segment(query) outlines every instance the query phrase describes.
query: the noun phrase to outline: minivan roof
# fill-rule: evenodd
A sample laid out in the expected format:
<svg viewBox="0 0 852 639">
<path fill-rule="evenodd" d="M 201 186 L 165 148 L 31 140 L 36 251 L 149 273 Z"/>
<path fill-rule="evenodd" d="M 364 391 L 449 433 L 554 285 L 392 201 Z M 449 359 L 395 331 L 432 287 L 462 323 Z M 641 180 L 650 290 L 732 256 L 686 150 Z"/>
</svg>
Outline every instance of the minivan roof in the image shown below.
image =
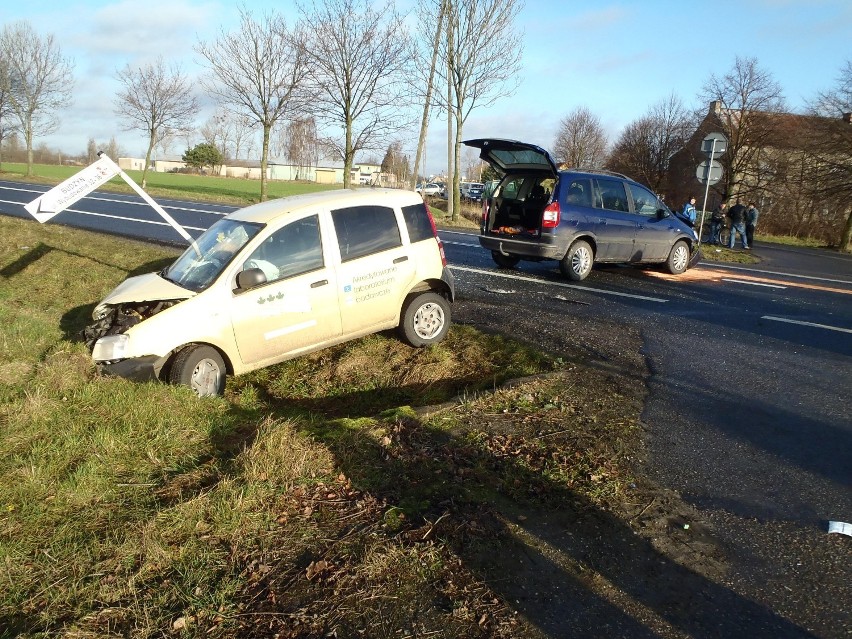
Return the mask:
<svg viewBox="0 0 852 639">
<path fill-rule="evenodd" d="M 505 174 L 520 171 L 542 171 L 556 176 L 558 170 L 556 164 L 546 150 L 533 144 L 513 140 L 494 138 L 474 139 L 463 141 L 465 145 L 480 149 L 480 159 L 486 161 L 495 169 Z"/>
</svg>

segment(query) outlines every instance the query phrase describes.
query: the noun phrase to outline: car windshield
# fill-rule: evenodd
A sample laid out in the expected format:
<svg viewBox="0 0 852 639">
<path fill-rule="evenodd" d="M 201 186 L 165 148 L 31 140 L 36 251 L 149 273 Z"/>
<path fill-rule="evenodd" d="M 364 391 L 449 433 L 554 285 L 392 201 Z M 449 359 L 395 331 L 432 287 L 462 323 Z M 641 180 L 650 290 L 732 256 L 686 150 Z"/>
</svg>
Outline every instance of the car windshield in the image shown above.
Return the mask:
<svg viewBox="0 0 852 639">
<path fill-rule="evenodd" d="M 200 236 L 196 242 L 197 249 L 193 246 L 189 247 L 176 261 L 161 273 L 162 277 L 188 289 L 198 292 L 206 288 L 216 279 L 231 260 L 261 229 L 263 225 L 226 219 L 221 219 Z"/>
</svg>

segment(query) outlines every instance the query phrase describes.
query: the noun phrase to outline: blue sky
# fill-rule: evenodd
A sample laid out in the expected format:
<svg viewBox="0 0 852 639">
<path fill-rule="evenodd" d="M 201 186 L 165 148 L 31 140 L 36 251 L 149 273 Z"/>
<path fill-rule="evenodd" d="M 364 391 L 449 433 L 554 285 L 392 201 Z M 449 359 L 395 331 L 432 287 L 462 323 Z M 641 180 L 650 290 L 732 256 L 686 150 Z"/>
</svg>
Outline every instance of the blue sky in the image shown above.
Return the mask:
<svg viewBox="0 0 852 639">
<path fill-rule="evenodd" d="M 696 96 L 711 74 L 722 75 L 732 68 L 736 56 L 753 57 L 781 85 L 791 110 L 799 110 L 819 91 L 832 88 L 845 61 L 852 59 L 852 3 L 848 0 L 651 0 L 627 2 L 554 0 L 528 0 L 516 20 L 525 44 L 521 83 L 514 95 L 472 112 L 465 125 L 464 137 L 507 137 L 551 147 L 561 119 L 579 106 L 587 106 L 600 120 L 612 141 L 628 123 L 645 114 L 649 107 L 674 92 L 688 107 L 699 106 Z M 84 152 L 89 138 L 106 143 L 112 136 L 131 155 L 144 154 L 145 140 L 137 131 L 123 131 L 112 105 L 118 88 L 113 75 L 127 63 L 137 65 L 155 60 L 161 52 L 168 61 L 179 62 L 186 73 L 195 76 L 201 71 L 193 45 L 237 24 L 240 4 L 201 0 L 54 1 L 32 0 L 2 3 L 0 26 L 24 18 L 41 34 L 54 33 L 64 54 L 75 62 L 74 104 L 62 115 L 58 132 L 35 140 L 74 154 Z M 431 122 L 426 167 L 432 173 L 443 169 L 446 162 L 446 130 L 443 121 Z M 252 0 L 249 5 L 256 14 L 273 7 L 291 22 L 297 18 L 294 1 Z M 416 143 L 416 129 L 402 139 L 412 152 Z M 413 8 L 414 0 L 397 0 L 402 11 Z M 201 112 L 199 125 L 211 114 Z"/>
</svg>

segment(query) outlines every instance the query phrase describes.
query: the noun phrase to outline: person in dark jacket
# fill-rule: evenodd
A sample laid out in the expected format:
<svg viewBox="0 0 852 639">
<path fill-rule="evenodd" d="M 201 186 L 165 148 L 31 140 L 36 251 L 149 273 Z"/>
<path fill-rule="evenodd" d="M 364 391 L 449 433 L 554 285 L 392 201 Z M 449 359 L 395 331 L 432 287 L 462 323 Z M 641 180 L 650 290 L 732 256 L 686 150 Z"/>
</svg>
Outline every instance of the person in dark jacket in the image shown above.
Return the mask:
<svg viewBox="0 0 852 639">
<path fill-rule="evenodd" d="M 748 245 L 749 247 L 753 248 L 754 244 L 754 234 L 759 215 L 759 211 L 756 207 L 754 202 L 749 202 L 748 208 L 746 212 L 746 233 Z"/>
<path fill-rule="evenodd" d="M 720 245 L 722 240 L 720 236 L 726 214 L 727 204 L 722 202 L 713 210 L 710 221 L 710 237 L 709 244 L 714 245 Z"/>
<path fill-rule="evenodd" d="M 738 197 L 734 206 L 730 207 L 728 213 L 731 223 L 729 246 L 730 250 L 734 248 L 736 234 L 739 233 L 744 251 L 750 249 L 746 235 L 745 223 L 746 215 L 746 208 L 741 202 Z"/>
</svg>

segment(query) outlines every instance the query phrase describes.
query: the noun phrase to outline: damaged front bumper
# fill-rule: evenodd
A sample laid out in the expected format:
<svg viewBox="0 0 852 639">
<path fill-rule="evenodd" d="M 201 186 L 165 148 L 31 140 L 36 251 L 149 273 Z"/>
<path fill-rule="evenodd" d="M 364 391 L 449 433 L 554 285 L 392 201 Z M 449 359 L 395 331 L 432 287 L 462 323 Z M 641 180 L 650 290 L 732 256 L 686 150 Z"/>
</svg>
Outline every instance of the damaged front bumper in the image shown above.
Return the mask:
<svg viewBox="0 0 852 639">
<path fill-rule="evenodd" d="M 166 359 L 155 355 L 146 356 L 108 362 L 96 362 L 99 370 L 109 375 L 116 376 L 139 382 L 152 381 L 158 380 Z"/>
</svg>

